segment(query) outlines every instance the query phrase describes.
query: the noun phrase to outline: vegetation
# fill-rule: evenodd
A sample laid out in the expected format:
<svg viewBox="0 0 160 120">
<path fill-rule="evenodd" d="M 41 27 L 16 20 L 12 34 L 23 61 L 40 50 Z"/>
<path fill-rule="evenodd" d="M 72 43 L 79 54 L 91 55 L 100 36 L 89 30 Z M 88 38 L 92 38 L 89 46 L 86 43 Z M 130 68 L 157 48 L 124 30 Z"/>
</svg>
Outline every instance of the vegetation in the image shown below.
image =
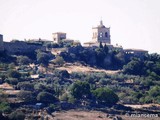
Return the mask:
<svg viewBox="0 0 160 120">
<path fill-rule="evenodd" d="M 75 96 L 74 97 L 74 98 L 79 99 L 87 98 L 91 96 L 90 87 L 90 85 L 86 82 L 85 82 L 78 81 L 74 83 L 71 89 L 71 95 Z"/>
<path fill-rule="evenodd" d="M 96 99 L 97 100 L 99 104 L 106 104 L 111 105 L 116 104 L 119 100 L 118 96 L 111 90 L 107 88 L 97 88 L 97 89 L 93 91 L 94 95 L 95 95 Z"/>
<path fill-rule="evenodd" d="M 15 55 L 14 57 L 5 53 L 1 53 L 3 57 L 0 56 L 0 84 L 8 87 L 0 89 L 0 116 L 4 117 L 2 113 L 8 113 L 8 119 L 18 120 L 26 118 L 25 113 L 29 113 L 28 108 L 33 110 L 40 109 L 34 104 L 41 103 L 45 104 L 45 109 L 52 112 L 57 110 L 75 108 L 89 108 L 93 109 L 98 108 L 103 108 L 107 107 L 116 106 L 119 104 L 135 104 L 156 103 L 160 104 L 160 55 L 156 54 L 149 54 L 141 58 L 133 57 L 128 58 L 123 51 L 117 50 L 111 50 L 105 45 L 100 44 L 100 46 L 94 49 L 92 48 L 85 48 L 80 45 L 75 46 L 69 45 L 65 45 L 68 47 L 68 51 L 62 52 L 58 55 L 55 56 L 51 54 L 51 51 L 44 51 L 38 50 L 31 54 L 29 54 L 37 57 L 35 58 L 30 57 L 27 55 Z M 101 68 L 109 70 L 116 70 L 120 71 L 114 74 L 110 74 L 106 72 L 70 72 L 66 70 L 57 69 L 60 67 L 67 67 L 67 64 L 75 64 L 97 68 L 101 69 Z M 45 44 L 49 48 L 59 48 L 65 44 L 61 43 L 60 45 L 54 44 Z M 11 94 L 8 94 L 8 89 Z M 9 58 L 12 58 L 10 62 Z M 20 104 L 22 104 L 20 108 Z"/>
</svg>

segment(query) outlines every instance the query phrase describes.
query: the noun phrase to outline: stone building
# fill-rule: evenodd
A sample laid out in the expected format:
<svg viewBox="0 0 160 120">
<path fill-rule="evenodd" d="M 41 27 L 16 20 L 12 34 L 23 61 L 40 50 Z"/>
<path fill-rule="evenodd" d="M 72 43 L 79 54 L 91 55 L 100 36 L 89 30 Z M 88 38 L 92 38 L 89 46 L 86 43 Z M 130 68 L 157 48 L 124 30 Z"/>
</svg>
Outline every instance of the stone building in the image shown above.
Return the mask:
<svg viewBox="0 0 160 120">
<path fill-rule="evenodd" d="M 3 51 L 4 50 L 3 41 L 3 35 L 0 34 L 0 51 Z"/>
<path fill-rule="evenodd" d="M 92 37 L 92 41 L 95 42 L 99 42 L 111 44 L 110 35 L 110 28 L 105 27 L 103 24 L 102 20 L 101 19 L 100 23 L 101 24 L 96 27 L 93 27 L 92 30 L 93 34 Z"/>
<path fill-rule="evenodd" d="M 148 51 L 147 50 L 137 49 L 124 49 L 124 53 L 129 57 L 140 57 L 140 58 L 146 55 L 147 53 L 148 55 Z"/>
<path fill-rule="evenodd" d="M 64 39 L 66 39 L 66 33 L 60 32 L 55 32 L 57 33 L 52 33 L 53 39 L 53 43 L 58 43 Z"/>
<path fill-rule="evenodd" d="M 97 27 L 93 27 L 92 30 L 92 40 L 88 42 L 86 42 L 82 45 L 86 47 L 99 46 L 100 42 L 104 45 L 105 43 L 108 47 L 108 48 L 112 49 L 113 47 L 112 43 L 111 45 L 110 32 L 110 27 L 106 27 L 103 25 L 103 21 L 101 20 L 99 25 Z"/>
</svg>

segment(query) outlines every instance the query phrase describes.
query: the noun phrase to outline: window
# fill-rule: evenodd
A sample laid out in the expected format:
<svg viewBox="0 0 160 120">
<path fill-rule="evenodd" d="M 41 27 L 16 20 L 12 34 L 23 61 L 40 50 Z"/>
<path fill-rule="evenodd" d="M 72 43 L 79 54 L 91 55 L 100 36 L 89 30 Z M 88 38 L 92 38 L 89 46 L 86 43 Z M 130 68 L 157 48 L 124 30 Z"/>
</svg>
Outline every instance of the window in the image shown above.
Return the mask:
<svg viewBox="0 0 160 120">
<path fill-rule="evenodd" d="M 101 31 L 100 36 L 101 37 L 103 37 L 103 33 Z"/>
<path fill-rule="evenodd" d="M 108 33 L 106 31 L 105 33 L 105 37 L 108 37 Z"/>
</svg>

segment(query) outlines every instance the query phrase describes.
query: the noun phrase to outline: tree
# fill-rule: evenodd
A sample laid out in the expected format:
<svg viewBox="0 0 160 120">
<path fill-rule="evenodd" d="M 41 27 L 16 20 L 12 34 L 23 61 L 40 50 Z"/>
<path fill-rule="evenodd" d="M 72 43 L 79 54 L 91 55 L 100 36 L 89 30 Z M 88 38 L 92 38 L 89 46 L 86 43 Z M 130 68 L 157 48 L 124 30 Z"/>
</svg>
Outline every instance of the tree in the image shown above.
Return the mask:
<svg viewBox="0 0 160 120">
<path fill-rule="evenodd" d="M 50 103 L 56 101 L 56 99 L 51 93 L 47 92 L 40 92 L 37 96 L 37 100 L 41 102 L 45 102 L 48 103 L 49 102 Z"/>
<path fill-rule="evenodd" d="M 17 79 L 21 77 L 21 74 L 18 72 L 14 70 L 9 70 L 8 72 L 8 76 L 12 78 L 17 78 Z"/>
<path fill-rule="evenodd" d="M 48 65 L 49 60 L 50 58 L 48 54 L 44 52 L 40 52 L 40 50 L 37 54 L 37 61 L 38 63 L 42 63 L 44 65 Z"/>
<path fill-rule="evenodd" d="M 75 98 L 79 99 L 88 98 L 91 96 L 90 88 L 90 85 L 86 82 L 76 81 L 78 82 L 75 82 L 71 88 L 71 96 L 72 94 Z"/>
<path fill-rule="evenodd" d="M 96 61 L 98 66 L 103 67 L 105 66 L 103 66 L 105 55 L 105 53 L 103 49 L 101 48 L 97 48 L 95 49 L 96 57 Z"/>
<path fill-rule="evenodd" d="M 155 86 L 151 88 L 148 92 L 151 97 L 155 97 L 160 96 L 160 86 Z"/>
<path fill-rule="evenodd" d="M 132 59 L 132 61 L 130 61 L 127 65 L 126 64 L 123 68 L 124 73 L 129 74 L 137 75 L 141 75 L 146 71 L 143 70 L 144 66 L 143 62 L 139 59 L 135 58 L 137 59 Z"/>
<path fill-rule="evenodd" d="M 7 82 L 8 84 L 17 85 L 18 81 L 18 79 L 16 78 L 7 78 L 6 77 L 5 82 Z"/>
<path fill-rule="evenodd" d="M 26 82 L 19 82 L 17 86 L 19 87 L 17 88 L 20 88 L 22 90 L 33 91 L 34 89 L 34 85 L 32 83 Z"/>
<path fill-rule="evenodd" d="M 69 74 L 67 70 L 60 70 L 56 69 L 55 71 L 54 69 L 54 74 L 56 77 L 63 78 L 69 78 L 70 75 Z"/>
<path fill-rule="evenodd" d="M 103 50 L 104 48 L 104 51 L 106 54 L 107 55 L 109 51 L 109 49 L 105 43 Z"/>
<path fill-rule="evenodd" d="M 107 88 L 97 88 L 97 89 L 93 91 L 93 93 L 98 103 L 103 104 L 111 105 L 116 104 L 119 100 L 118 96 L 111 90 Z"/>
<path fill-rule="evenodd" d="M 1 102 L 0 105 L 0 112 L 3 112 L 1 113 L 6 112 L 10 112 L 11 110 L 10 105 L 6 102 Z"/>
<path fill-rule="evenodd" d="M 64 64 L 64 60 L 63 57 L 57 56 L 55 60 L 54 61 L 55 64 L 62 65 Z"/>
<path fill-rule="evenodd" d="M 102 42 L 99 43 L 99 48 L 103 48 Z"/>
<path fill-rule="evenodd" d="M 25 118 L 25 114 L 21 111 L 16 111 L 12 112 L 9 116 L 10 120 L 24 120 Z"/>
<path fill-rule="evenodd" d="M 32 61 L 26 56 L 18 56 L 17 58 L 17 62 L 21 65 L 27 65 Z"/>
<path fill-rule="evenodd" d="M 20 91 L 17 96 L 18 98 L 26 102 L 31 102 L 35 99 L 34 98 L 31 91 Z"/>
</svg>

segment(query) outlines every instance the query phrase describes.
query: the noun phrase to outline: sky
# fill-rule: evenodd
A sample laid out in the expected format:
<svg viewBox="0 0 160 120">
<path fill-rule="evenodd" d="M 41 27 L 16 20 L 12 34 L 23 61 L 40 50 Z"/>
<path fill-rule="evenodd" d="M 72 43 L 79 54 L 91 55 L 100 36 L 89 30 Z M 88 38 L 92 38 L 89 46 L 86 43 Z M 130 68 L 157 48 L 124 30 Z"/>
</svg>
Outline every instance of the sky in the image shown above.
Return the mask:
<svg viewBox="0 0 160 120">
<path fill-rule="evenodd" d="M 40 38 L 45 39 L 52 40 L 52 33 L 57 32 L 67 32 L 67 38 L 78 40 L 82 43 L 86 42 L 91 41 L 92 37 L 92 27 L 96 27 L 99 23 L 102 18 L 103 24 L 107 27 L 111 27 L 110 31 L 111 33 L 111 42 L 114 46 L 116 44 L 121 45 L 125 48 L 132 48 L 148 50 L 151 54 L 155 52 L 160 53 L 160 49 L 159 45 L 160 41 L 160 0 L 0 0 L 0 34 L 3 34 L 4 38 L 4 41 L 9 41 L 13 39 L 23 40 L 26 39 L 36 39 Z"/>
</svg>

